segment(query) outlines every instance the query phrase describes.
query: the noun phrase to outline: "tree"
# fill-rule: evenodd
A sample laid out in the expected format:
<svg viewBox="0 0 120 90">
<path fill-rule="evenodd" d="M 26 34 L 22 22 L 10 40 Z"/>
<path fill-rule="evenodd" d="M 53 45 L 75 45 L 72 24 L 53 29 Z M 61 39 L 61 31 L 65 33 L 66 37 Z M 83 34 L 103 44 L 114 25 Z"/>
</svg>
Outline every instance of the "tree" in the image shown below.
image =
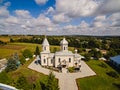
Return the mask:
<svg viewBox="0 0 120 90">
<path fill-rule="evenodd" d="M 97 60 L 102 57 L 102 53 L 99 51 L 98 51 L 94 53 L 94 58 L 98 59 Z"/>
<path fill-rule="evenodd" d="M 88 53 L 84 55 L 85 59 L 85 61 L 89 61 L 91 56 L 90 53 Z"/>
<path fill-rule="evenodd" d="M 42 90 L 59 90 L 59 89 L 56 79 L 55 81 L 55 76 L 51 71 L 46 81 L 46 83 L 44 82 L 40 82 L 40 83 Z"/>
<path fill-rule="evenodd" d="M 35 55 L 37 55 L 35 56 L 40 55 L 40 51 L 38 46 L 36 46 Z"/>
<path fill-rule="evenodd" d="M 22 53 L 25 58 L 32 58 L 32 53 L 29 49 L 25 49 Z"/>
<path fill-rule="evenodd" d="M 10 37 L 10 42 L 14 42 L 15 41 L 11 38 Z"/>
<path fill-rule="evenodd" d="M 20 64 L 19 57 L 17 53 L 14 53 L 13 58 L 16 62 L 17 68 Z"/>
<path fill-rule="evenodd" d="M 21 56 L 20 58 L 20 62 L 22 65 L 26 62 L 25 57 Z"/>
<path fill-rule="evenodd" d="M 51 71 L 50 73 L 47 80 L 47 84 L 46 87 L 47 85 L 47 90 L 59 90 L 59 89 L 56 79 L 55 81 L 55 76 Z M 52 81 L 52 82 L 51 83 L 51 81 Z"/>
<path fill-rule="evenodd" d="M 28 87 L 29 85 L 26 79 L 26 77 L 24 77 L 23 75 L 19 77 L 16 83 L 16 88 L 24 90 L 28 90 Z"/>
<path fill-rule="evenodd" d="M 13 71 L 17 69 L 17 68 L 20 64 L 19 57 L 17 53 L 14 53 L 12 57 L 9 58 L 7 62 L 7 66 L 5 70 L 7 72 Z"/>
<path fill-rule="evenodd" d="M 16 60 L 12 58 L 9 58 L 7 64 L 7 66 L 5 70 L 7 72 L 13 71 L 17 69 Z"/>
</svg>

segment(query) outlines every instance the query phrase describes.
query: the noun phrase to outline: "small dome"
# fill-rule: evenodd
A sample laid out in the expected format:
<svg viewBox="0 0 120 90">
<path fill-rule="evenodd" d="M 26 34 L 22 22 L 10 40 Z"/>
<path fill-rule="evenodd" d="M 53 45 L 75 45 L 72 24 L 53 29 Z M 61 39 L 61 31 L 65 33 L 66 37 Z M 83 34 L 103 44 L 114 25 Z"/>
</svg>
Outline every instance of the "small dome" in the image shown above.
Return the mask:
<svg viewBox="0 0 120 90">
<path fill-rule="evenodd" d="M 45 38 L 42 44 L 42 45 L 49 46 L 49 42 L 48 42 L 47 38 Z"/>
<path fill-rule="evenodd" d="M 77 51 L 79 50 L 75 49 L 75 53 L 77 53 Z"/>
<path fill-rule="evenodd" d="M 63 39 L 60 43 L 61 44 L 68 44 L 67 40 L 64 38 Z"/>
</svg>

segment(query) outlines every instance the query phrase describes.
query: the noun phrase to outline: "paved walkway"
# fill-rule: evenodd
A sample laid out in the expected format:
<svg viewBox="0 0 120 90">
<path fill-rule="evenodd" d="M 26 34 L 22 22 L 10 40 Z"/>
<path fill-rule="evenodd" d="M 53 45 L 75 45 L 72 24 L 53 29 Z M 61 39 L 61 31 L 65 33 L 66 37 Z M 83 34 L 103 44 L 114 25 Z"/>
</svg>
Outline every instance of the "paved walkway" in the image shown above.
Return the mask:
<svg viewBox="0 0 120 90">
<path fill-rule="evenodd" d="M 81 68 L 81 72 L 73 73 L 59 73 L 54 71 L 52 72 L 56 75 L 54 76 L 59 79 L 59 84 L 60 90 L 78 90 L 77 83 L 76 85 L 76 80 L 77 78 L 81 78 L 95 75 L 97 74 L 83 61 L 81 61 L 81 66 L 82 64 Z M 38 64 L 37 66 L 34 62 L 34 61 L 27 67 L 38 72 L 48 75 L 50 71 L 51 70 L 42 67 Z"/>
</svg>

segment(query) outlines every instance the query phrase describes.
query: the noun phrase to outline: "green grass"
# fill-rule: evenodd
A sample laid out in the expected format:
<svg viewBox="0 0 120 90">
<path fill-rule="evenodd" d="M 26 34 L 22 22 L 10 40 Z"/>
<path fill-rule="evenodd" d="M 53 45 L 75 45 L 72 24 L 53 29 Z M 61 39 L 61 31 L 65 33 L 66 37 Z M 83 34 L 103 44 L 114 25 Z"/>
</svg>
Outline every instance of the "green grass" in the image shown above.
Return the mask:
<svg viewBox="0 0 120 90">
<path fill-rule="evenodd" d="M 15 52 L 17 52 L 17 50 L 10 49 L 0 48 L 0 58 L 8 58 L 10 56 Z"/>
<path fill-rule="evenodd" d="M 3 58 L 11 56 L 13 53 L 18 52 L 19 56 L 23 50 L 28 49 L 29 49 L 33 54 L 36 48 L 36 46 L 38 46 L 40 50 L 41 51 L 42 51 L 42 47 L 41 44 L 25 43 L 9 43 L 6 45 L 0 45 L 0 58 Z M 52 46 L 54 45 L 50 46 L 51 53 L 52 52 L 54 52 L 54 48 L 56 48 L 56 51 L 59 51 L 60 50 L 60 46 Z M 74 52 L 74 48 L 73 47 L 69 47 L 69 51 L 70 50 Z"/>
<path fill-rule="evenodd" d="M 120 74 L 118 79 L 117 77 L 116 79 L 107 75 L 106 72 L 111 71 L 116 71 L 114 70 L 104 62 L 103 61 L 91 60 L 92 61 L 88 61 L 87 64 L 95 71 L 97 75 L 95 76 L 85 78 L 79 79 L 77 79 L 78 87 L 79 85 L 80 90 L 120 90 Z M 105 66 L 106 66 L 108 67 L 103 67 L 99 66 L 101 65 L 102 62 Z M 116 83 L 119 87 L 119 88 L 116 86 L 112 84 Z"/>
<path fill-rule="evenodd" d="M 23 65 L 20 66 L 16 71 L 10 72 L 9 71 L 9 75 L 12 76 L 10 77 L 16 81 L 17 80 L 19 76 L 24 75 L 30 83 L 36 82 L 41 80 L 45 80 L 47 77 L 48 76 L 41 73 L 34 71 L 28 68 L 28 65 L 34 60 L 30 60 L 28 61 Z M 33 79 L 34 79 L 34 80 L 33 81 Z"/>
<path fill-rule="evenodd" d="M 0 36 L 0 40 L 4 42 L 10 42 L 10 38 L 13 38 L 11 39 L 16 40 L 22 38 L 28 38 L 28 39 L 33 37 L 31 36 L 26 36 L 18 35 L 20 36 L 17 35 L 15 36 Z"/>
</svg>

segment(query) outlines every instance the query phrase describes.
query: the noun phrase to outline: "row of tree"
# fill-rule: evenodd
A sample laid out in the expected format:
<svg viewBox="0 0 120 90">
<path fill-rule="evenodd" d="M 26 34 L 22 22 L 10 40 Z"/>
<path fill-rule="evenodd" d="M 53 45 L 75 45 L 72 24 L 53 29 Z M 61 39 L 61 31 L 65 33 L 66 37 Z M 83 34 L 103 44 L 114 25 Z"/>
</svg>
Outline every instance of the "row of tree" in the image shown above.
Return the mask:
<svg viewBox="0 0 120 90">
<path fill-rule="evenodd" d="M 118 37 L 94 37 L 90 36 L 92 37 L 83 36 L 85 37 L 81 36 L 66 36 L 67 41 L 69 42 L 69 46 L 79 48 L 92 48 L 90 49 L 94 48 L 105 49 L 107 50 L 112 48 L 115 49 L 119 49 L 120 47 L 120 38 Z M 23 39 L 23 37 L 18 39 L 14 40 L 11 38 L 10 37 L 10 42 L 21 42 L 32 43 L 36 43 L 41 44 L 44 38 L 44 36 L 31 36 L 31 38 L 24 37 Z M 49 36 L 47 37 L 50 44 L 53 45 L 59 45 L 60 43 L 60 42 L 64 36 Z"/>
</svg>

